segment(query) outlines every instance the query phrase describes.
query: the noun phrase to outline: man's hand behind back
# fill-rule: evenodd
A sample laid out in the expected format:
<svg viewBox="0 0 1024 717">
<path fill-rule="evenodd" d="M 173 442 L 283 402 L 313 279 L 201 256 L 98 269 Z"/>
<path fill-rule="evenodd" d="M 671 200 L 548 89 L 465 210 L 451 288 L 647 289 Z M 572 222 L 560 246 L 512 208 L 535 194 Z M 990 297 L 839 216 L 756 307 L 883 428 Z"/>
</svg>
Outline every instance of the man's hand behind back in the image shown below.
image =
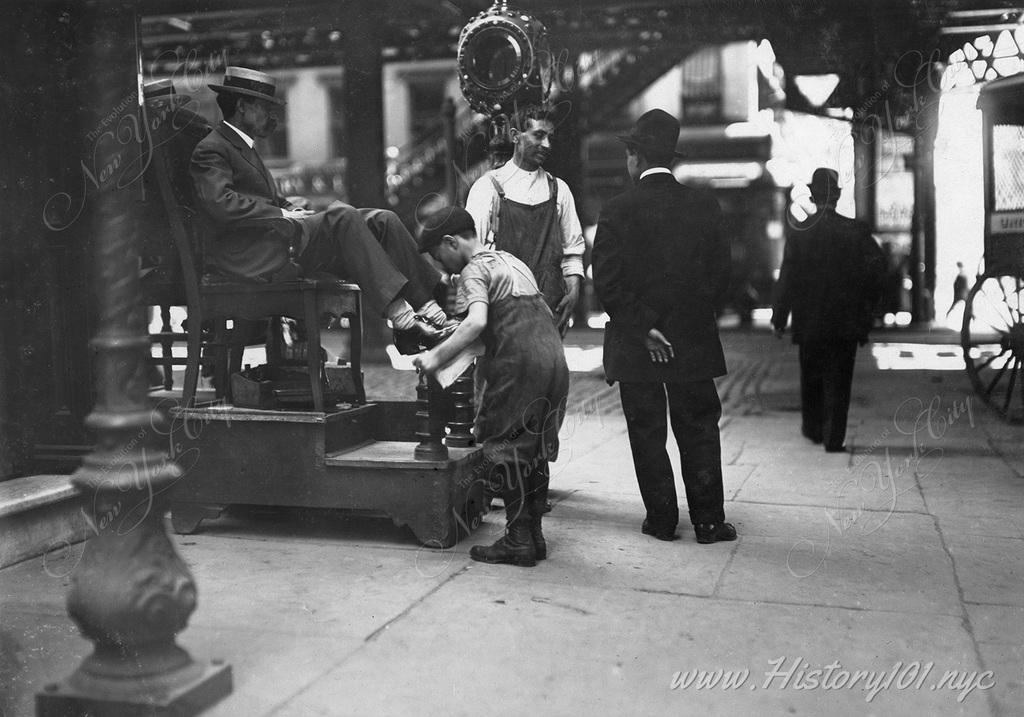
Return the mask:
<svg viewBox="0 0 1024 717">
<path fill-rule="evenodd" d="M 653 363 L 667 363 L 670 359 L 674 357 L 674 352 L 671 344 L 663 334 L 657 328 L 651 328 L 644 340 L 645 346 Z"/>
</svg>

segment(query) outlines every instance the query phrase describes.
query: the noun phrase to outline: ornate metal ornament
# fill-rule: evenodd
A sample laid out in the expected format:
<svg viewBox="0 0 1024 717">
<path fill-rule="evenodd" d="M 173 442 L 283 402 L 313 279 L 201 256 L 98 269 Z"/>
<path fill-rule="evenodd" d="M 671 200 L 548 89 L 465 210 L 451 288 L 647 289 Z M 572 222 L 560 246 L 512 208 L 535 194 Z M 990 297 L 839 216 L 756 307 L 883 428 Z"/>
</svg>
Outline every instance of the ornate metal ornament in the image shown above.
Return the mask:
<svg viewBox="0 0 1024 717">
<path fill-rule="evenodd" d="M 546 28 L 539 20 L 516 10 L 510 10 L 504 0 L 497 0 L 491 8 L 473 18 L 462 30 L 459 41 L 457 58 L 462 94 L 475 111 L 490 115 L 509 114 L 518 106 L 544 103 L 550 91 L 552 75 Z"/>
</svg>

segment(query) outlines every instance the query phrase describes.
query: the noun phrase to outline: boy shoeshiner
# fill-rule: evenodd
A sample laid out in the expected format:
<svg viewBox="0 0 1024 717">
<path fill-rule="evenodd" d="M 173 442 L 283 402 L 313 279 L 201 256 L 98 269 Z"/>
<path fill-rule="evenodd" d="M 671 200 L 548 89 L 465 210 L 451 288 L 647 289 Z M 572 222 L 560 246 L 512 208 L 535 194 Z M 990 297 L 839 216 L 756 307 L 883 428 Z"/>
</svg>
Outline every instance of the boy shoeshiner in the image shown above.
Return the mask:
<svg viewBox="0 0 1024 717">
<path fill-rule="evenodd" d="M 540 461 L 557 459 L 559 430 L 564 416 L 568 387 L 568 371 L 559 334 L 530 269 L 508 252 L 485 249 L 477 237 L 472 217 L 463 208 L 451 207 L 437 211 L 425 221 L 418 247 L 453 274 L 459 274 L 456 311 L 465 318 L 449 339 L 414 358 L 414 364 L 431 375 L 479 337 L 486 349 L 477 362 L 477 385 L 481 391 L 474 429 L 491 472 L 492 483 L 500 483 L 508 526 L 505 535 L 490 546 L 473 546 L 470 555 L 474 560 L 530 566 L 546 556 L 546 546 L 540 525 L 547 494 L 547 480 L 535 468 Z"/>
</svg>

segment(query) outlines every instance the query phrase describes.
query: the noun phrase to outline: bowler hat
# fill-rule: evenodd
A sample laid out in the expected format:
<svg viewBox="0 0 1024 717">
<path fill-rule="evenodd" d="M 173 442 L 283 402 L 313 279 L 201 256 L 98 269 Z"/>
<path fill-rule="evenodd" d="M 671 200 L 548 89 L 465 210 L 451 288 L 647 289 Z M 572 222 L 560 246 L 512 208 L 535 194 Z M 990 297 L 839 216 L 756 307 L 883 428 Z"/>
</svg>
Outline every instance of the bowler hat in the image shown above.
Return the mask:
<svg viewBox="0 0 1024 717">
<path fill-rule="evenodd" d="M 448 206 L 440 209 L 428 216 L 423 222 L 418 241 L 419 252 L 426 252 L 440 244 L 445 235 L 456 235 L 471 230 L 475 232 L 475 223 L 472 217 L 465 209 L 455 206 Z"/>
<path fill-rule="evenodd" d="M 638 118 L 634 127 L 629 135 L 617 135 L 618 139 L 628 145 L 636 147 L 646 152 L 661 154 L 671 154 L 677 157 L 683 156 L 676 148 L 680 131 L 680 126 L 678 120 L 668 113 L 660 109 L 654 109 L 645 113 Z"/>
<path fill-rule="evenodd" d="M 276 82 L 275 78 L 263 72 L 235 66 L 227 66 L 225 70 L 223 84 L 208 84 L 210 88 L 216 92 L 223 92 L 267 100 L 279 105 L 284 105 L 286 101 L 275 96 L 276 88 Z"/>
<path fill-rule="evenodd" d="M 838 199 L 841 191 L 839 186 L 837 170 L 821 167 L 814 170 L 810 184 L 808 185 L 811 195 L 813 201 L 820 202 Z"/>
</svg>

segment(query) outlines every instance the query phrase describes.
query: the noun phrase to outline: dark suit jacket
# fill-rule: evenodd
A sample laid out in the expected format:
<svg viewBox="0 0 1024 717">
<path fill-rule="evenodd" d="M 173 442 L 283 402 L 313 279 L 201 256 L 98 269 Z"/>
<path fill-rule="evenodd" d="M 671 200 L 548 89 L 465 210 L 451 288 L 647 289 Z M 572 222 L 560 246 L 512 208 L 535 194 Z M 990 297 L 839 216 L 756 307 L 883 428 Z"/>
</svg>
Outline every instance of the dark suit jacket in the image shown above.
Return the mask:
<svg viewBox="0 0 1024 717">
<path fill-rule="evenodd" d="M 777 329 L 784 329 L 791 311 L 793 340 L 797 343 L 810 341 L 865 340 L 874 321 L 874 311 L 879 300 L 884 276 L 884 256 L 865 223 L 836 214 L 834 210 L 826 208 L 790 230 L 777 285 L 772 322 Z"/>
<path fill-rule="evenodd" d="M 223 271 L 247 277 L 263 276 L 279 270 L 287 263 L 289 243 L 295 238 L 300 223 L 283 218 L 281 209 L 291 205 L 278 194 L 274 180 L 258 156 L 233 129 L 221 123 L 196 146 L 191 158 L 190 170 L 197 203 L 208 222 L 210 239 L 205 246 L 207 259 Z"/>
<path fill-rule="evenodd" d="M 727 289 L 730 264 L 729 242 L 721 236 L 721 213 L 716 199 L 707 192 L 679 184 L 670 174 L 658 173 L 643 178 L 635 187 L 609 201 L 601 212 L 593 252 L 593 269 L 596 291 L 610 318 L 604 341 L 604 365 L 608 381 L 645 382 L 683 382 L 713 378 L 727 373 L 713 306 Z M 643 342 L 650 328 L 658 328 L 673 346 L 675 357 L 666 364 L 653 364 Z"/>
</svg>

